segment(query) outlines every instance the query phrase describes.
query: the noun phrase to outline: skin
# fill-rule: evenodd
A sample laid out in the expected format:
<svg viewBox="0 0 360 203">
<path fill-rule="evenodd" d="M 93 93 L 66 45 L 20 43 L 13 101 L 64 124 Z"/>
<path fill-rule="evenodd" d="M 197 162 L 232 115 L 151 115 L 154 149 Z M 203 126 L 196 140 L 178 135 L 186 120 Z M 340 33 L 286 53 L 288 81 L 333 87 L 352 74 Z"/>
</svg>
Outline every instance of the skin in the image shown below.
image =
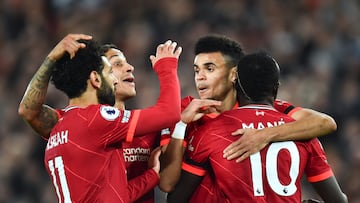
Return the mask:
<svg viewBox="0 0 360 203">
<path fill-rule="evenodd" d="M 19 115 L 29 124 L 31 128 L 41 136 L 45 138 L 49 137 L 51 130 L 58 120 L 56 110 L 51 107 L 44 104 L 52 69 L 56 60 L 60 59 L 66 52 L 69 53 L 71 58 L 75 56 L 76 52 L 80 49 L 85 47 L 85 45 L 76 41 L 80 39 L 88 40 L 93 37 L 89 35 L 79 34 L 69 34 L 58 43 L 48 55 L 43 63 L 34 75 L 29 84 L 20 103 L 18 110 Z M 109 92 L 116 95 L 116 101 L 115 105 L 123 110 L 125 100 L 136 95 L 134 79 L 133 73 L 134 67 L 127 63 L 126 58 L 120 50 L 113 49 L 106 54 L 109 59 L 103 58 L 105 66 L 102 77 L 94 71 L 90 75 L 88 86 L 89 90 L 84 93 L 81 97 L 69 100 L 69 105 L 86 106 L 94 103 L 98 103 L 98 93 Z M 182 51 L 181 47 L 176 48 L 177 43 L 169 40 L 158 46 L 156 55 L 151 55 L 150 59 L 153 65 L 161 58 L 171 56 L 175 56 L 178 58 Z M 155 150 L 150 160 L 149 165 L 159 174 L 160 164 L 158 158 L 160 154 L 160 150 Z M 100 83 L 104 77 L 106 83 Z M 105 85 L 108 83 L 112 85 Z"/>
<path fill-rule="evenodd" d="M 185 123 L 195 122 L 205 114 L 210 112 L 219 114 L 227 110 L 231 110 L 236 103 L 236 91 L 234 87 L 234 82 L 236 79 L 236 67 L 226 68 L 226 58 L 219 52 L 213 52 L 209 53 L 201 53 L 195 56 L 194 63 L 194 78 L 199 99 L 194 99 L 181 114 L 181 121 Z M 252 154 L 258 152 L 270 142 L 276 141 L 309 139 L 327 134 L 336 130 L 336 123 L 331 117 L 325 114 L 308 109 L 300 109 L 291 116 L 298 121 L 273 128 L 267 128 L 260 130 L 247 129 L 245 130 L 241 129 L 233 133 L 233 136 L 242 135 L 238 140 L 227 147 L 224 151 L 224 158 L 231 160 L 235 158 L 239 162 L 247 158 Z M 160 187 L 164 192 L 171 192 L 174 188 L 181 176 L 181 165 L 183 150 L 182 140 L 172 138 L 168 146 L 171 150 L 163 155 L 164 159 L 173 160 L 173 162 L 168 161 L 164 167 L 162 164 Z"/>
<path fill-rule="evenodd" d="M 127 62 L 126 58 L 120 50 L 112 48 L 105 53 L 106 58 L 108 59 L 112 66 L 114 75 L 118 80 L 117 88 L 116 88 L 115 92 L 115 96 L 116 100 L 115 107 L 116 107 L 123 110 L 125 107 L 125 102 L 126 100 L 136 96 L 135 83 L 135 78 L 133 74 L 134 70 L 133 66 Z"/>
<path fill-rule="evenodd" d="M 336 130 L 336 125 L 333 119 L 329 116 L 310 109 L 300 109 L 291 116 L 298 121 L 271 128 L 265 128 L 261 130 L 247 129 L 246 130 L 240 129 L 232 133 L 234 136 L 243 135 L 240 139 L 230 145 L 224 150 L 224 158 L 232 159 L 240 156 L 237 161 L 241 161 L 254 153 L 259 151 L 272 141 L 296 140 L 301 139 L 310 139 Z M 200 183 L 203 177 L 195 175 L 184 170 L 180 170 L 178 175 L 179 179 L 173 182 L 167 181 L 171 184 L 164 186 L 168 193 L 168 202 L 189 202 L 192 195 Z M 225 76 L 222 82 L 217 82 L 223 78 L 211 75 L 218 72 L 216 69 L 208 68 L 208 71 L 204 71 L 204 75 L 200 75 L 201 71 L 196 57 L 194 62 L 195 80 L 200 98 L 208 98 L 217 99 L 221 95 L 225 95 L 220 91 L 221 87 L 217 84 L 226 83 L 226 80 L 234 78 Z M 325 202 L 347 202 L 347 197 L 341 190 L 334 176 L 325 180 L 312 184 L 315 189 Z M 197 109 L 191 104 L 182 113 L 181 118 L 183 122 L 198 118 L 197 113 Z M 218 113 L 232 109 L 237 97 L 232 98 L 227 98 L 227 103 L 232 105 L 221 104 L 221 106 L 216 108 Z M 199 85 L 199 79 L 204 80 L 209 80 L 203 86 Z M 302 202 L 321 202 L 316 200 L 305 200 Z M 222 61 L 215 58 L 214 61 Z M 176 184 L 176 190 L 172 193 Z M 195 104 L 199 102 L 194 100 Z M 225 106 L 230 108 L 221 108 Z M 248 148 L 252 146 L 256 148 Z M 227 71 L 224 70 L 219 73 Z M 202 88 L 206 86 L 205 90 Z M 208 59 L 212 60 L 209 56 Z M 214 67 L 220 67 L 219 65 Z"/>
</svg>

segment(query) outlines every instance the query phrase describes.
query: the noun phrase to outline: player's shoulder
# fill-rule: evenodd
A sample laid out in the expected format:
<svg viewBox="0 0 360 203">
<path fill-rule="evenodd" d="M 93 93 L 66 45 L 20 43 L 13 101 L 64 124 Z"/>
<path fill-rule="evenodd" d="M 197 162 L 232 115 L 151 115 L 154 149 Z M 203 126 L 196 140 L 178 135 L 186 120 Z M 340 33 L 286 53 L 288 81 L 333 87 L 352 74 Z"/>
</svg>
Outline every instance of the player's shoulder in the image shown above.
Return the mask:
<svg viewBox="0 0 360 203">
<path fill-rule="evenodd" d="M 302 109 L 301 107 L 298 107 L 289 102 L 284 100 L 276 99 L 274 102 L 274 107 L 276 110 L 285 114 L 289 114 L 289 115 L 295 111 Z"/>
<path fill-rule="evenodd" d="M 78 113 L 85 117 L 92 117 L 95 115 L 97 115 L 107 121 L 113 121 L 117 119 L 121 114 L 121 111 L 117 108 L 112 106 L 99 104 L 93 104 L 95 105 L 90 105 L 85 108 L 80 108 Z"/>
</svg>

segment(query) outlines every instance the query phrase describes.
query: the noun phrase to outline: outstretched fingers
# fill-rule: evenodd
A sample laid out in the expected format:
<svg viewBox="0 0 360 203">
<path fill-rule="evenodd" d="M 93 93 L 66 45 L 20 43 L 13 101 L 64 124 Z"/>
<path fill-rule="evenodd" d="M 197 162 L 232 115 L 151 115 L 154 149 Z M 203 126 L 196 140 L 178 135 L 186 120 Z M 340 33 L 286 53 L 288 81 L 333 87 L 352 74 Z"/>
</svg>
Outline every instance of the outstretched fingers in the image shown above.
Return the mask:
<svg viewBox="0 0 360 203">
<path fill-rule="evenodd" d="M 167 40 L 165 43 L 157 45 L 156 54 L 150 56 L 150 59 L 153 65 L 158 61 L 163 58 L 170 57 L 174 57 L 178 59 L 182 51 L 182 49 L 181 47 L 177 47 L 177 42 L 174 42 L 170 40 Z"/>
</svg>

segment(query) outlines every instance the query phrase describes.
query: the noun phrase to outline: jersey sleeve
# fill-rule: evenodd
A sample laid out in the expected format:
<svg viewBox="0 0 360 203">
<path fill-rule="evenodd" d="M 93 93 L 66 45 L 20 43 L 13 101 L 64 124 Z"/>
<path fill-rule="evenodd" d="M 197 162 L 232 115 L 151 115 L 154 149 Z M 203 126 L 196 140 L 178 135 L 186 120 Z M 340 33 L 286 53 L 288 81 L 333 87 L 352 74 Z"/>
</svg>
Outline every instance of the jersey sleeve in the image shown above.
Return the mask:
<svg viewBox="0 0 360 203">
<path fill-rule="evenodd" d="M 170 143 L 171 137 L 172 134 L 175 127 L 175 124 L 171 126 L 171 127 L 163 129 L 161 132 L 161 135 L 160 146 L 168 145 Z M 181 101 L 181 112 L 186 108 L 193 99 L 191 96 L 186 96 L 188 97 L 184 97 Z M 186 147 L 186 139 L 184 139 L 184 147 Z M 192 124 L 188 124 L 189 127 Z M 189 128 L 188 126 L 187 129 Z"/>
<path fill-rule="evenodd" d="M 87 120 L 88 126 L 88 130 L 94 133 L 88 133 L 98 136 L 97 138 L 88 138 L 91 139 L 98 139 L 101 144 L 102 142 L 105 146 L 113 144 L 126 141 L 131 142 L 134 134 L 134 130 L 139 115 L 139 111 L 130 111 L 126 110 L 122 111 L 114 107 L 105 105 L 93 105 L 86 111 L 79 112 L 79 117 L 82 117 Z"/>
<path fill-rule="evenodd" d="M 290 116 L 295 112 L 303 108 L 301 107 L 297 107 L 292 104 L 289 102 L 277 99 L 274 102 L 274 107 L 277 111 L 281 112 Z"/>
<path fill-rule="evenodd" d="M 174 125 L 180 118 L 180 86 L 177 73 L 178 60 L 173 57 L 169 57 L 160 60 L 154 65 L 154 69 L 157 73 L 160 81 L 160 95 L 155 105 L 145 109 L 138 109 L 130 111 L 127 110 L 121 111 L 113 107 L 108 106 L 100 108 L 100 114 L 106 122 L 103 121 L 103 125 L 107 126 L 104 131 L 104 135 L 102 137 L 102 141 L 106 144 L 122 141 L 131 142 L 134 136 L 142 136 L 151 133 L 157 132 L 164 128 Z"/>
<path fill-rule="evenodd" d="M 150 169 L 146 171 L 141 175 L 135 178 L 130 180 L 128 183 L 127 189 L 128 191 L 130 202 L 134 202 L 142 196 L 151 190 L 157 185 L 159 184 L 159 176 L 154 170 Z"/>
<path fill-rule="evenodd" d="M 306 171 L 307 177 L 309 182 L 318 182 L 326 179 L 334 175 L 331 168 L 327 161 L 326 155 L 320 142 L 318 139 L 313 139 L 309 141 L 308 149 L 310 153 L 311 154 L 306 167 Z"/>
<path fill-rule="evenodd" d="M 177 76 L 177 72 L 178 60 L 175 58 L 165 58 L 158 61 L 154 66 L 154 68 L 158 74 L 160 86 L 160 95 L 155 105 L 145 109 L 141 109 L 138 118 L 134 124 L 134 136 L 140 136 L 144 134 L 149 133 L 155 132 L 173 125 L 180 120 L 180 85 L 179 80 Z"/>
<path fill-rule="evenodd" d="M 204 176 L 206 175 L 210 165 L 208 159 L 210 151 L 206 147 L 210 145 L 209 144 L 205 138 L 208 133 L 210 129 L 200 128 L 199 130 L 192 133 L 189 137 L 188 143 L 184 153 L 184 156 L 182 165 L 182 169 L 188 172 L 198 176 Z"/>
</svg>

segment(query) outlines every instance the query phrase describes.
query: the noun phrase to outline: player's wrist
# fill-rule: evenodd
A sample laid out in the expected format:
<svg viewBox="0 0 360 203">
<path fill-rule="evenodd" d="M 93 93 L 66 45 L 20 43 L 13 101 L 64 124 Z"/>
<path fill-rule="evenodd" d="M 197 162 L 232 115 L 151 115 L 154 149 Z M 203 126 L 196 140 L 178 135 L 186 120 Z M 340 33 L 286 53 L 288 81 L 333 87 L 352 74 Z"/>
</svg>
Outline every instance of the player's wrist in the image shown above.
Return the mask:
<svg viewBox="0 0 360 203">
<path fill-rule="evenodd" d="M 47 56 L 44 61 L 43 64 L 44 65 L 49 68 L 52 69 L 55 67 L 56 61 L 57 60 L 50 58 L 52 57 Z"/>
<path fill-rule="evenodd" d="M 174 130 L 171 136 L 172 138 L 179 139 L 184 139 L 186 129 L 187 125 L 187 124 L 180 120 L 178 123 L 176 123 Z"/>
</svg>

